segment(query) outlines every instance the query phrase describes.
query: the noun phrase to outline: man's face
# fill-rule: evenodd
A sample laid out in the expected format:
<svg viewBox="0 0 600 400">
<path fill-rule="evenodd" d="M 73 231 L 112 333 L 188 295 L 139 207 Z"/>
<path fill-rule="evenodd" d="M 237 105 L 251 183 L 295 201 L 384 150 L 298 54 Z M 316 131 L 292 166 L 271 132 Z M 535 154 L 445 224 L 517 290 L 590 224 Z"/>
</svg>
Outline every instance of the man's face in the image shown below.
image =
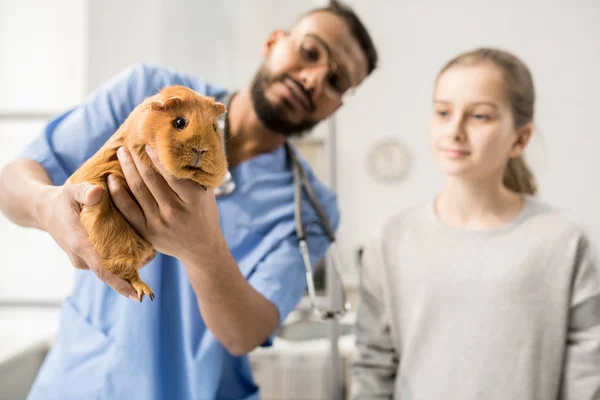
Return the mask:
<svg viewBox="0 0 600 400">
<path fill-rule="evenodd" d="M 272 34 L 264 47 L 265 61 L 255 76 L 252 85 L 252 99 L 254 107 L 261 122 L 268 128 L 288 136 L 308 131 L 319 122 L 328 117 L 343 104 L 342 97 L 361 83 L 367 75 L 367 63 L 366 58 L 357 41 L 351 34 L 343 19 L 330 12 L 319 12 L 307 16 L 300 20 L 290 32 L 277 31 Z"/>
</svg>

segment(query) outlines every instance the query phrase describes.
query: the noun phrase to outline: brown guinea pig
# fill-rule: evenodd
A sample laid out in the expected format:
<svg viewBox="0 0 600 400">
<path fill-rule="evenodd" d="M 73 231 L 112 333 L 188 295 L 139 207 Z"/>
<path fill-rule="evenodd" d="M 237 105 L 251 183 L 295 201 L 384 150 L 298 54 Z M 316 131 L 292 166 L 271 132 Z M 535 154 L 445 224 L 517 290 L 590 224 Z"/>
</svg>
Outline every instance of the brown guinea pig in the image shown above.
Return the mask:
<svg viewBox="0 0 600 400">
<path fill-rule="evenodd" d="M 190 89 L 182 86 L 170 86 L 147 98 L 133 110 L 120 127 L 102 147 L 76 171 L 69 177 L 68 182 L 75 184 L 85 182 L 101 186 L 108 192 L 107 176 L 113 174 L 122 185 L 127 185 L 116 154 L 119 147 L 124 146 L 137 153 L 143 162 L 156 169 L 144 149 L 144 145 L 150 145 L 168 172 L 177 178 L 190 179 L 208 188 L 217 187 L 223 180 L 227 170 L 227 162 L 223 147 L 222 133 L 216 120 L 225 110 L 225 106 L 209 97 L 202 96 Z M 80 220 L 95 250 L 99 254 L 106 269 L 132 284 L 137 292 L 140 302 L 145 294 L 153 301 L 154 294 L 151 288 L 140 279 L 138 270 L 154 258 L 157 252 L 148 241 L 138 234 L 117 209 L 109 195 L 105 195 L 96 205 L 83 207 L 80 214 Z"/>
</svg>

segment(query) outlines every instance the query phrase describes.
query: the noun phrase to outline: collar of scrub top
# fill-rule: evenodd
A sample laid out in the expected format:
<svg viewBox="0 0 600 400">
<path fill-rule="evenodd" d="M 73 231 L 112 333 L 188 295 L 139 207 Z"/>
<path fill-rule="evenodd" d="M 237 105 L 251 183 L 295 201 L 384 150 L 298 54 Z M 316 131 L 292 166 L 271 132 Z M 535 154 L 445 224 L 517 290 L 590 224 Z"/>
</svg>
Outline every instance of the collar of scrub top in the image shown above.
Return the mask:
<svg viewBox="0 0 600 400">
<path fill-rule="evenodd" d="M 347 300 L 347 295 L 340 268 L 340 259 L 337 250 L 335 233 L 325 212 L 314 194 L 305 172 L 290 142 L 286 140 L 284 145 L 288 156 L 292 161 L 294 180 L 294 212 L 299 248 L 305 268 L 307 284 L 312 311 L 322 319 L 330 319 L 337 318 L 350 311 L 350 306 Z M 331 263 L 340 283 L 343 308 L 339 309 L 322 309 L 317 304 L 314 279 L 306 237 L 302 220 L 301 193 L 303 187 L 308 198 L 318 215 L 319 219 L 331 242 L 328 252 L 331 257 Z M 236 92 L 229 92 L 222 101 L 226 107 L 226 111 L 217 120 L 222 133 L 223 151 L 226 151 L 225 138 L 228 127 L 228 112 L 231 100 Z M 235 189 L 236 185 L 231 174 L 228 170 L 221 185 L 214 190 L 215 196 L 223 196 L 231 194 Z"/>
</svg>

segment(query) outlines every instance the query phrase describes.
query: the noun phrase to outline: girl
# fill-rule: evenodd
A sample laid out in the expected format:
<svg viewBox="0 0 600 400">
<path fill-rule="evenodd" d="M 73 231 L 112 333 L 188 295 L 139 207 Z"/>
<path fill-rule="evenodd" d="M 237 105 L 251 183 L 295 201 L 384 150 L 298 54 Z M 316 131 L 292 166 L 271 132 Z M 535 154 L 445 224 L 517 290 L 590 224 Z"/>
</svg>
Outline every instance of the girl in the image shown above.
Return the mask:
<svg viewBox="0 0 600 400">
<path fill-rule="evenodd" d="M 432 149 L 446 178 L 445 188 L 428 203 L 395 215 L 365 249 L 361 285 L 361 299 L 357 313 L 356 335 L 357 357 L 353 365 L 352 399 L 394 398 L 417 400 L 550 400 L 554 399 L 587 400 L 600 399 L 600 267 L 585 232 L 535 197 L 537 183 L 521 156 L 533 130 L 535 92 L 531 76 L 526 66 L 512 54 L 500 50 L 483 48 L 459 55 L 445 66 L 438 76 L 434 93 L 434 111 L 430 126 Z"/>
</svg>

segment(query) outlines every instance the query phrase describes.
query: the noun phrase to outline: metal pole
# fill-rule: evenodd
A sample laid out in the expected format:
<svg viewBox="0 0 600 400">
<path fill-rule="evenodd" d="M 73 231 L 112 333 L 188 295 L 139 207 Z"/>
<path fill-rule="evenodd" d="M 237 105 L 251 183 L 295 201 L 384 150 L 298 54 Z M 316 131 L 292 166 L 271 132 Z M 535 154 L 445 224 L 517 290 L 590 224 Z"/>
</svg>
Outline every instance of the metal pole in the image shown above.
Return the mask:
<svg viewBox="0 0 600 400">
<path fill-rule="evenodd" d="M 339 350 L 340 327 L 338 319 L 330 319 L 329 324 L 330 352 L 330 378 L 329 399 L 334 400 L 342 400 L 343 396 L 343 385 L 342 362 Z M 328 177 L 331 189 L 336 191 L 337 187 L 336 174 L 337 169 L 336 148 L 336 124 L 335 117 L 331 117 L 329 123 L 329 131 L 328 146 L 329 160 Z M 330 306 L 334 309 L 339 309 L 341 306 L 341 295 L 339 283 L 332 264 L 331 257 L 326 257 L 326 283 Z"/>
</svg>

